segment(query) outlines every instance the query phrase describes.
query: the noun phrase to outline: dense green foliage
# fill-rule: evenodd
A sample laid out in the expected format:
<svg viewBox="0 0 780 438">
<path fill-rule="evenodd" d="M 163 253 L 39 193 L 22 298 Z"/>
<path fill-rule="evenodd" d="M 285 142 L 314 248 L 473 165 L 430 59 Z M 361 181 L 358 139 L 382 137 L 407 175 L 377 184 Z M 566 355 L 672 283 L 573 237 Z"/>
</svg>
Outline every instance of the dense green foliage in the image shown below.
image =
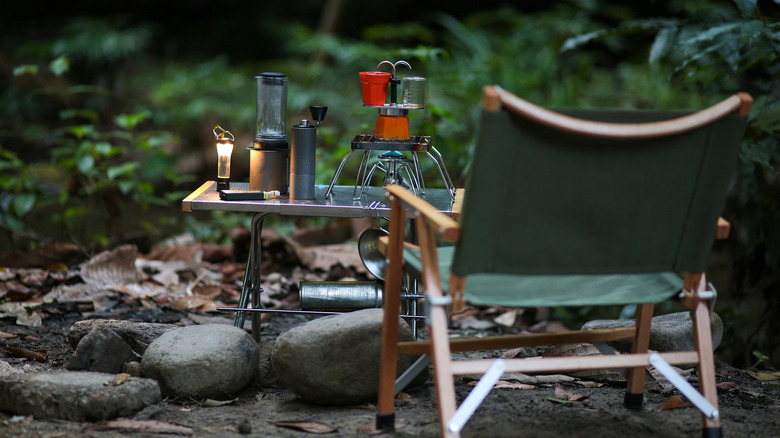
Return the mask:
<svg viewBox="0 0 780 438">
<path fill-rule="evenodd" d="M 172 37 L 154 17 L 65 17 L 13 47 L 0 72 L 0 251 L 29 248 L 51 240 L 75 241 L 90 251 L 143 237 L 149 242 L 185 230 L 202 238 L 224 240 L 231 226 L 249 220 L 238 215 L 183 215 L 177 211 L 182 196 L 213 176 L 215 153 L 211 128 L 219 123 L 237 136 L 232 169 L 234 178 L 248 180 L 249 156 L 245 148 L 254 138 L 256 74 L 267 70 L 288 74 L 288 127 L 309 116 L 308 105 L 323 104 L 331 108 L 318 131 L 317 180 L 327 184 L 355 134 L 371 132 L 377 114 L 362 107 L 357 72 L 374 69 L 381 60 L 407 60 L 414 69 L 408 73 L 427 77 L 426 109 L 410 114 L 413 134 L 432 135 L 456 182 L 462 183 L 468 170 L 482 85 L 497 84 L 539 105 L 554 106 L 700 109 L 738 91 L 749 91 L 756 100 L 725 216 L 734 222 L 733 238 L 720 248 L 730 255 L 722 310 L 734 322 L 754 312 L 746 303 L 758 303 L 765 313 L 754 324 L 754 333 L 733 333 L 731 357 L 748 363 L 752 348 L 777 358 L 780 327 L 773 316 L 780 314 L 780 181 L 778 177 L 780 113 L 778 106 L 780 39 L 777 5 L 753 0 L 616 2 L 593 0 L 571 0 L 528 9 L 504 7 L 458 17 L 442 13 L 421 14 L 414 22 L 379 23 L 344 32 L 323 33 L 293 19 L 262 19 L 261 44 L 217 52 L 212 48 L 236 42 L 211 32 L 205 53 L 170 51 Z M 423 159 L 429 185 L 439 184 L 438 172 Z M 243 49 L 266 56 L 259 60 L 235 56 Z M 342 175 L 345 184 L 355 172 L 356 161 Z M 195 42 L 204 36 L 188 34 Z"/>
<path fill-rule="evenodd" d="M 743 348 L 749 345 L 776 356 L 780 353 L 780 324 L 777 320 L 780 309 L 780 96 L 780 27 L 776 17 L 764 16 L 754 0 L 735 0 L 732 8 L 722 7 L 703 8 L 698 14 L 683 18 L 627 21 L 612 29 L 601 29 L 572 38 L 564 44 L 564 50 L 577 50 L 590 43 L 639 34 L 653 34 L 654 38 L 649 54 L 649 62 L 669 72 L 669 81 L 677 87 L 684 87 L 698 93 L 729 94 L 738 91 L 748 91 L 755 99 L 724 216 L 733 222 L 734 231 L 727 245 L 733 264 L 727 299 L 732 306 L 725 308 L 730 320 L 727 335 L 736 338 L 727 347 L 745 363 L 749 362 L 752 348 Z M 751 326 L 749 333 L 738 333 L 732 328 L 738 324 Z"/>
</svg>

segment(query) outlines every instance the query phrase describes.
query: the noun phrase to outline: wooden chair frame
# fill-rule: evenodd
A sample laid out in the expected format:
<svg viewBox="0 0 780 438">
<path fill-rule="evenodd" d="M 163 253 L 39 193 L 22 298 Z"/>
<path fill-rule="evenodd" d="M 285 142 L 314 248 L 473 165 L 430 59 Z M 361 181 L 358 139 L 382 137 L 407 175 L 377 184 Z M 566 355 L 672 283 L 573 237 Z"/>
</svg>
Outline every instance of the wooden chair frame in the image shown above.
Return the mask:
<svg viewBox="0 0 780 438">
<path fill-rule="evenodd" d="M 453 375 L 484 374 L 491 366 L 493 360 L 452 361 L 452 352 L 588 342 L 592 343 L 633 338 L 632 353 L 606 357 L 601 356 L 551 358 L 538 360 L 506 359 L 506 372 L 530 373 L 611 368 L 627 368 L 626 407 L 637 409 L 641 407 L 645 370 L 650 364 L 649 340 L 653 307 L 652 303 L 638 305 L 635 327 L 557 333 L 449 340 L 447 311 L 457 312 L 464 307 L 463 293 L 465 279 L 451 272 L 448 296 L 442 289 L 437 257 L 437 238 L 456 242 L 460 234 L 459 224 L 400 186 L 388 186 L 387 191 L 391 210 L 386 252 L 388 260 L 384 299 L 384 319 L 377 415 L 377 427 L 381 429 L 393 428 L 397 355 L 431 354 L 434 364 L 434 377 L 438 398 L 441 436 L 460 436 L 445 426 L 457 411 Z M 483 94 L 483 108 L 488 111 L 498 111 L 503 107 L 554 128 L 587 135 L 609 138 L 647 138 L 683 131 L 704 125 L 728 113 L 749 114 L 752 100 L 748 94 L 739 93 L 708 109 L 671 121 L 637 124 L 618 124 L 584 121 L 546 110 L 516 97 L 496 87 L 486 87 Z M 664 353 L 660 356 L 672 365 L 693 364 L 698 366 L 700 392 L 717 409 L 717 396 L 710 326 L 710 315 L 713 297 L 703 272 L 688 272 L 684 274 L 681 302 L 692 311 L 696 351 Z M 397 342 L 403 257 L 406 211 L 404 206 L 412 208 L 423 263 L 422 284 L 429 298 L 430 342 Z M 721 430 L 719 418 L 703 416 L 704 436 L 719 436 Z M 728 222 L 719 219 L 716 238 L 727 238 L 729 231 Z"/>
</svg>

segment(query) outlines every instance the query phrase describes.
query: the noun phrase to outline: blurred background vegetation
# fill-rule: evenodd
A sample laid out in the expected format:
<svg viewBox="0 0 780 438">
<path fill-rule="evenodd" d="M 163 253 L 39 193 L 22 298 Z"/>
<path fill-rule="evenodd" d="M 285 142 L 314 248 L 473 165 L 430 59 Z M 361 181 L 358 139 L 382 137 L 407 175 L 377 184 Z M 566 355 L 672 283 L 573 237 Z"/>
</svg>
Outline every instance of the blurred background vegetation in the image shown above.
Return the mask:
<svg viewBox="0 0 780 438">
<path fill-rule="evenodd" d="M 55 241 L 76 242 L 88 254 L 129 241 L 144 249 L 163 238 L 187 232 L 201 239 L 223 241 L 232 227 L 250 220 L 242 215 L 180 213 L 180 200 L 205 180 L 214 179 L 216 155 L 211 127 L 218 124 L 233 132 L 237 139 L 232 168 L 234 179 L 248 181 L 249 155 L 245 148 L 254 138 L 256 75 L 269 70 L 288 74 L 288 127 L 307 117 L 309 104 L 330 106 L 318 136 L 317 180 L 327 184 L 355 134 L 371 132 L 376 115 L 362 107 L 357 71 L 373 70 L 380 61 L 405 59 L 413 66 L 412 74 L 428 77 L 426 109 L 410 114 L 413 134 L 432 135 L 458 185 L 464 181 L 473 145 L 481 86 L 494 83 L 535 103 L 547 106 L 701 109 L 739 90 L 751 93 L 756 100 L 724 216 L 732 222 L 734 231 L 729 241 L 717 243 L 713 279 L 720 292 L 717 310 L 727 324 L 719 356 L 734 365 L 751 366 L 756 351 L 777 361 L 780 354 L 780 194 L 778 132 L 780 128 L 780 61 L 780 6 L 778 0 L 603 0 L 450 2 L 398 0 L 390 4 L 367 4 L 353 0 L 303 0 L 296 2 L 187 1 L 81 2 L 74 4 L 31 1 L 4 4 L 0 45 L 0 253 L 33 248 Z M 585 316 L 559 309 L 559 316 L 572 324 Z M 430 184 L 439 181 L 436 171 L 430 167 Z M 344 180 L 356 172 L 345 170 Z"/>
</svg>

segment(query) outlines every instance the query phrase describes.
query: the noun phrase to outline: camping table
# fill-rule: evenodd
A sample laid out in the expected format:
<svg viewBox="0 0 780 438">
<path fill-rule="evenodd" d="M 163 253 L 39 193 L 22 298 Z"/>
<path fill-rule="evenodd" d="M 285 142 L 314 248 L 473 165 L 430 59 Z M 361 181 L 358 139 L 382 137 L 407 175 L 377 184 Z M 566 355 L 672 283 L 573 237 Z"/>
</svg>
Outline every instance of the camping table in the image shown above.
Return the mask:
<svg viewBox="0 0 780 438">
<path fill-rule="evenodd" d="M 334 186 L 329 198 L 325 198 L 328 185 L 315 185 L 315 200 L 292 200 L 285 196 L 262 201 L 225 201 L 220 199 L 214 181 L 208 181 L 181 201 L 183 212 L 206 211 L 227 211 L 253 213 L 249 254 L 239 301 L 239 308 L 247 308 L 251 298 L 251 308 L 260 308 L 260 267 L 261 235 L 263 220 L 269 214 L 297 216 L 344 217 L 388 217 L 390 210 L 385 203 L 385 193 L 383 187 L 367 187 L 360 200 L 353 200 L 354 186 Z M 459 190 L 453 202 L 447 189 L 428 188 L 422 197 L 446 214 L 458 213 L 463 191 Z M 253 337 L 259 342 L 260 338 L 260 312 L 251 312 Z M 238 311 L 235 320 L 235 326 L 243 328 L 245 316 L 243 311 Z M 231 182 L 231 189 L 240 190 L 249 190 L 249 183 Z"/>
</svg>

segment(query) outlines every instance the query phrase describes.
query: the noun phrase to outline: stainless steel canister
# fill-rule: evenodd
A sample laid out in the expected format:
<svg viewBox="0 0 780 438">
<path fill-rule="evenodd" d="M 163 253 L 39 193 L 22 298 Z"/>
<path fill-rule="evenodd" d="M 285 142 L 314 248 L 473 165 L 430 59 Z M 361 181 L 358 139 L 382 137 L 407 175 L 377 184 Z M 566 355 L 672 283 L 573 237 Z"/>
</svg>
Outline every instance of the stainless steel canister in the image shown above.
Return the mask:
<svg viewBox="0 0 780 438">
<path fill-rule="evenodd" d="M 317 310 L 340 311 L 382 307 L 383 294 L 382 288 L 378 282 L 339 281 L 326 281 L 324 282 L 300 282 L 300 310 Z"/>
</svg>

